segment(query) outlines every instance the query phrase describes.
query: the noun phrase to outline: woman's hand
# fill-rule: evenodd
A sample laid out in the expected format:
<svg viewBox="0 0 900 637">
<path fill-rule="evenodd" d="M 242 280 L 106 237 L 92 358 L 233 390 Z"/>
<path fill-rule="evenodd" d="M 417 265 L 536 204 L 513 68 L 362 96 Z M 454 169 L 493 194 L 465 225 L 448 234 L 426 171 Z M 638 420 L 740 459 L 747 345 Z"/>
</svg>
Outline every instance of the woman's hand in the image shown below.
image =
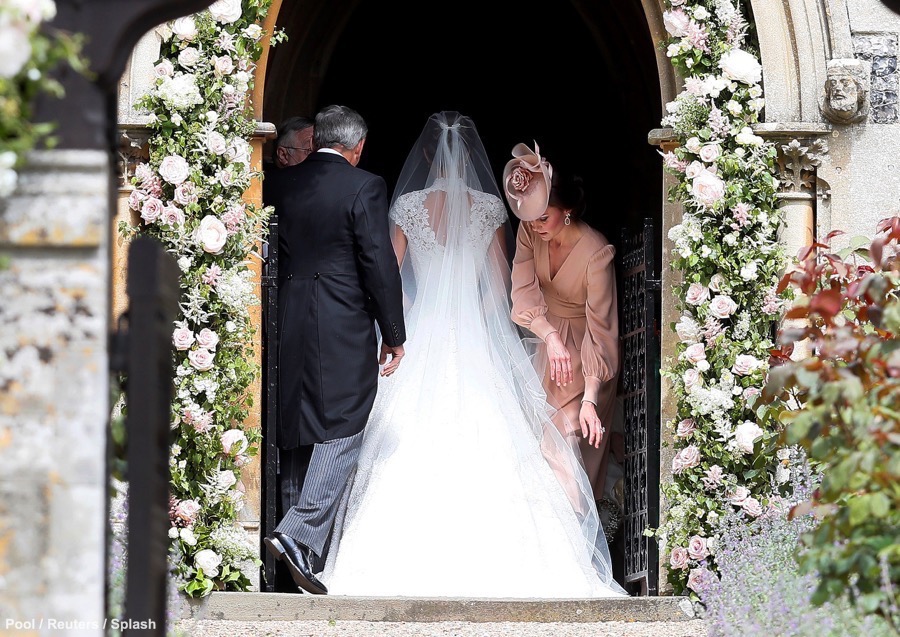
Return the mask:
<svg viewBox="0 0 900 637">
<path fill-rule="evenodd" d="M 555 381 L 558 386 L 565 386 L 574 381 L 572 366 L 571 355 L 562 340 L 558 332 L 554 331 L 547 336 L 545 341 L 546 345 L 551 381 Z"/>
<path fill-rule="evenodd" d="M 583 437 L 588 440 L 590 445 L 598 448 L 602 441 L 605 430 L 597 414 L 595 405 L 588 401 L 582 401 L 579 419 Z"/>
</svg>

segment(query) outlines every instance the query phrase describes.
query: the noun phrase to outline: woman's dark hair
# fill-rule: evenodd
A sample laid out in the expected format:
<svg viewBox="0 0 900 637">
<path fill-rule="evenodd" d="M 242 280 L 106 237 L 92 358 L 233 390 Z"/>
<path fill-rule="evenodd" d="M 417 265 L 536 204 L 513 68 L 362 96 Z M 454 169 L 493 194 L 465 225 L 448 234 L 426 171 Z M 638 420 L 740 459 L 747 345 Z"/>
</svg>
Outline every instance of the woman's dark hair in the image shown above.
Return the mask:
<svg viewBox="0 0 900 637">
<path fill-rule="evenodd" d="M 571 211 L 571 216 L 576 219 L 580 219 L 584 214 L 586 207 L 585 194 L 582 177 L 574 174 L 558 170 L 554 167 L 549 198 L 549 205 Z"/>
</svg>

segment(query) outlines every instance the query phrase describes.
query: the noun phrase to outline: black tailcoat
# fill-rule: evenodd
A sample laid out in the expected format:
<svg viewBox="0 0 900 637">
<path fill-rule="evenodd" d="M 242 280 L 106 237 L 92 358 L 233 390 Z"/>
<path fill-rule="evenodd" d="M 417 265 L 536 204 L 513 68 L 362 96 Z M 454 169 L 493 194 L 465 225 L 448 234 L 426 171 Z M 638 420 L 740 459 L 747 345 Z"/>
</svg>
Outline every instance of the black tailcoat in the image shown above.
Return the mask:
<svg viewBox="0 0 900 637">
<path fill-rule="evenodd" d="M 393 347 L 405 341 L 400 273 L 390 241 L 386 184 L 382 178 L 351 165 L 344 157 L 332 153 L 316 152 L 298 165 L 280 170 L 266 202 L 275 206 L 279 219 L 280 244 L 283 248 L 279 278 L 279 412 L 278 445 L 285 449 L 351 436 L 362 431 L 369 417 L 377 389 L 378 359 L 375 321 L 385 343 Z"/>
</svg>

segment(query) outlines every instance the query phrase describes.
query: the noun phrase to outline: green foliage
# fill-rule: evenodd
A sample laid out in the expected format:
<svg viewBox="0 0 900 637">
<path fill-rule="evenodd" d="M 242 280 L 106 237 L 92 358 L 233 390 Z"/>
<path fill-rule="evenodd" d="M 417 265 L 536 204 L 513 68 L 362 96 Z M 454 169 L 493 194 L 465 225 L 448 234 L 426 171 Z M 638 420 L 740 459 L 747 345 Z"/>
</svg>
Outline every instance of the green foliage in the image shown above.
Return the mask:
<svg viewBox="0 0 900 637">
<path fill-rule="evenodd" d="M 853 240 L 843 252 L 833 252 L 828 243 L 840 233 L 831 233 L 825 243 L 816 243 L 805 252 L 795 270 L 785 276 L 781 286 L 794 288 L 800 296 L 787 316 L 800 326 L 783 329 L 776 355 L 783 363 L 771 370 L 764 395 L 785 425 L 785 442 L 801 445 L 823 472 L 822 484 L 809 501 L 797 508 L 796 514 L 812 511 L 820 520 L 819 526 L 805 535 L 802 560 L 806 568 L 818 572 L 820 580 L 812 600 L 818 604 L 846 596 L 866 610 L 890 617 L 891 591 L 900 585 L 900 338 L 900 260 L 896 255 L 900 229 L 900 216 L 880 222 L 877 236 L 867 249 L 862 240 Z M 795 362 L 788 358 L 796 346 L 808 349 L 811 355 Z M 894 615 L 895 628 L 900 629 L 900 617 Z"/>
</svg>

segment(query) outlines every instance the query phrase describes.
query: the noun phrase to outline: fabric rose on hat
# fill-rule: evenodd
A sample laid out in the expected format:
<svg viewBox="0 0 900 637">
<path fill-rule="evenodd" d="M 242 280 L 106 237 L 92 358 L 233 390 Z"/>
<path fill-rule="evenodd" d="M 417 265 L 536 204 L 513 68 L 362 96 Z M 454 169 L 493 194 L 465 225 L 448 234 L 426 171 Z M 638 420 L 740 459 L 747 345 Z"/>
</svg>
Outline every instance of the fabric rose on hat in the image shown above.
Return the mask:
<svg viewBox="0 0 900 637">
<path fill-rule="evenodd" d="M 510 178 L 510 183 L 514 190 L 521 192 L 525 191 L 528 187 L 532 178 L 531 173 L 520 167 L 516 167 L 513 171 Z"/>
</svg>

